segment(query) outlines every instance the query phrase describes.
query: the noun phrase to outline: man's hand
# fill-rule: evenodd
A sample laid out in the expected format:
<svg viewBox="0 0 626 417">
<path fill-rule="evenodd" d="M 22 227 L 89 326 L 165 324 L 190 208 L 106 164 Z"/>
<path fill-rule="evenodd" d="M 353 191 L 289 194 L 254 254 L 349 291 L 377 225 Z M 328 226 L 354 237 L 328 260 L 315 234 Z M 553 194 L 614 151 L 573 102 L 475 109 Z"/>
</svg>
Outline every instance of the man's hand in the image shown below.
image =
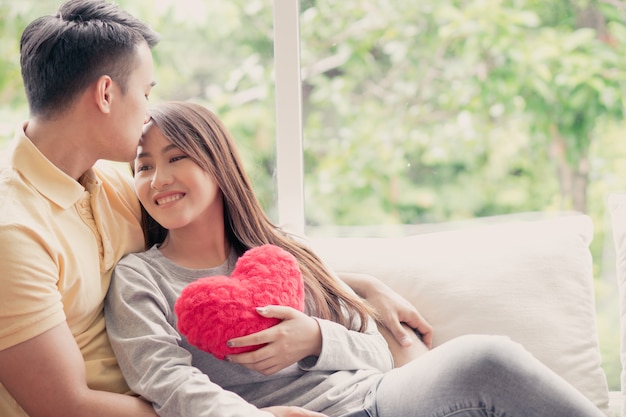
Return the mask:
<svg viewBox="0 0 626 417">
<path fill-rule="evenodd" d="M 378 329 L 385 339 L 386 340 L 392 355 L 394 362 L 394 368 L 400 367 L 429 351 L 429 348 L 425 345 L 412 328 L 405 324 L 402 324 L 411 340 L 411 344 L 408 346 L 401 346 L 388 329 L 378 322 Z"/>
<path fill-rule="evenodd" d="M 277 417 L 328 417 L 325 415 L 320 413 L 307 410 L 299 407 L 285 406 L 275 406 L 271 407 L 268 407 L 260 409 L 271 413 Z"/>
<path fill-rule="evenodd" d="M 339 273 L 339 277 L 343 280 L 360 296 L 368 301 L 376 310 L 378 314 L 378 321 L 388 329 L 401 346 L 407 347 L 412 345 L 414 338 L 402 326 L 402 322 L 414 329 L 419 333 L 424 344 L 430 349 L 432 345 L 432 326 L 423 318 L 414 305 L 404 298 L 381 281 L 370 275 L 357 273 Z"/>
</svg>

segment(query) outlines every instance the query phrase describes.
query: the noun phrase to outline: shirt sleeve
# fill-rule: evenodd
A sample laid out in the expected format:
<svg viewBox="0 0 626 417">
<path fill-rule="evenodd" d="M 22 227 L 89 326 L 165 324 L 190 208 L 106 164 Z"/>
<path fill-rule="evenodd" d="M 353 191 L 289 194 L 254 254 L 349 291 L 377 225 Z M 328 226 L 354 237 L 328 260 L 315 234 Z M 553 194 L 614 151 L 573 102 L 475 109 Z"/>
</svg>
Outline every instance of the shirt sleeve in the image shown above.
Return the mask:
<svg viewBox="0 0 626 417">
<path fill-rule="evenodd" d="M 0 283 L 0 350 L 10 347 L 39 335 L 66 320 L 61 295 L 57 286 L 59 275 L 58 267 L 42 241 L 42 237 L 26 227 L 13 225 L 3 225 L 0 229 L 0 268 L 2 272 Z"/>
<path fill-rule="evenodd" d="M 301 369 L 308 371 L 323 371 L 369 369 L 374 368 L 384 372 L 391 370 L 393 366 L 393 357 L 386 341 L 378 329 L 374 321 L 370 316 L 364 333 L 354 330 L 360 326 L 360 321 L 355 319 L 351 330 L 335 322 L 314 317 L 319 325 L 322 338 L 322 349 L 319 357 L 309 357 L 298 362 Z M 358 297 L 348 285 L 335 276 L 339 283 L 349 292 Z"/>
<path fill-rule="evenodd" d="M 134 392 L 151 401 L 156 412 L 162 417 L 192 416 L 197 417 L 272 417 L 270 413 L 259 410 L 234 393 L 223 389 L 209 380 L 208 376 L 193 366 L 190 352 L 179 345 L 180 336 L 177 330 L 167 320 L 167 314 L 173 314 L 159 288 L 133 268 L 120 264 L 116 267 L 105 305 L 108 333 L 121 369 L 130 387 Z"/>
<path fill-rule="evenodd" d="M 307 371 L 321 371 L 369 369 L 374 368 L 384 372 L 391 370 L 393 366 L 392 355 L 384 338 L 378 331 L 374 322 L 370 319 L 370 324 L 365 332 L 350 330 L 342 325 L 332 321 L 315 318 L 319 324 L 322 336 L 322 349 L 319 357 L 308 357 L 299 362 L 300 367 Z"/>
</svg>

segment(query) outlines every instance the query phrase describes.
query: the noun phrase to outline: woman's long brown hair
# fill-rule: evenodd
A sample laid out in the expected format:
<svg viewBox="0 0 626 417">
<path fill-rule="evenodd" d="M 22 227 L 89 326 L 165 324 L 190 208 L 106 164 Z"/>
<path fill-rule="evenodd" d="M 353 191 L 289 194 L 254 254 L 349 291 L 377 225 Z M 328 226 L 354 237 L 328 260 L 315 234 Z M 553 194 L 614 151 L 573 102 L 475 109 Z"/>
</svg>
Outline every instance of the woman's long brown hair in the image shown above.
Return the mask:
<svg viewBox="0 0 626 417">
<path fill-rule="evenodd" d="M 364 331 L 369 315 L 374 315 L 373 309 L 362 300 L 345 289 L 330 272 L 316 254 L 270 221 L 262 209 L 255 195 L 236 148 L 233 138 L 215 114 L 203 106 L 187 102 L 167 102 L 150 110 L 151 123 L 157 126 L 164 136 L 214 177 L 222 192 L 224 205 L 224 228 L 228 241 L 239 256 L 249 249 L 266 244 L 271 244 L 281 247 L 295 256 L 299 263 L 305 285 L 307 311 L 310 315 L 340 323 L 351 329 L 359 322 L 359 331 Z M 147 248 L 164 241 L 167 231 L 142 208 L 142 226 Z M 343 309 L 349 313 L 347 318 Z"/>
</svg>

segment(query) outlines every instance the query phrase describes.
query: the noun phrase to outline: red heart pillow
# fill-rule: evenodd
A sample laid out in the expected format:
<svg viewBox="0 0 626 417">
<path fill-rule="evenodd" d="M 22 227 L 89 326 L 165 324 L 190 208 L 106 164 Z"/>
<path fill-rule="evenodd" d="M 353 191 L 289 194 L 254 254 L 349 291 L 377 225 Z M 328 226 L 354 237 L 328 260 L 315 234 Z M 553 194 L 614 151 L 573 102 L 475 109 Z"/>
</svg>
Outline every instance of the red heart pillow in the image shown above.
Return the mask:
<svg viewBox="0 0 626 417">
<path fill-rule="evenodd" d="M 189 343 L 212 354 L 219 359 L 224 359 L 225 355 L 250 351 L 260 348 L 261 345 L 233 348 L 225 346 L 228 340 L 260 331 L 277 324 L 279 319 L 262 317 L 256 312 L 256 308 L 268 305 L 277 305 L 290 306 L 300 311 L 304 311 L 304 285 L 302 275 L 297 261 L 293 255 L 274 245 L 265 245 L 247 250 L 238 260 L 231 276 L 217 276 L 201 278 L 186 286 L 183 290 L 174 307 L 178 320 L 178 330 L 188 338 Z"/>
</svg>

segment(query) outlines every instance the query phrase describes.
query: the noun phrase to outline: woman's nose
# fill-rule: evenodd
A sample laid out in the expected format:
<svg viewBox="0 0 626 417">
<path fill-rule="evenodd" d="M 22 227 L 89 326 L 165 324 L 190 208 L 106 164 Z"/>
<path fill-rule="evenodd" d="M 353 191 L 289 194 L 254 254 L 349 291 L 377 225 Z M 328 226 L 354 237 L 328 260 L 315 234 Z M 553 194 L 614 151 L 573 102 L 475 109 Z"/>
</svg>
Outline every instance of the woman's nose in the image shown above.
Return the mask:
<svg viewBox="0 0 626 417">
<path fill-rule="evenodd" d="M 172 183 L 173 179 L 172 175 L 166 170 L 162 169 L 155 169 L 153 177 L 151 183 L 151 187 L 155 190 L 161 190 L 166 187 Z"/>
</svg>

